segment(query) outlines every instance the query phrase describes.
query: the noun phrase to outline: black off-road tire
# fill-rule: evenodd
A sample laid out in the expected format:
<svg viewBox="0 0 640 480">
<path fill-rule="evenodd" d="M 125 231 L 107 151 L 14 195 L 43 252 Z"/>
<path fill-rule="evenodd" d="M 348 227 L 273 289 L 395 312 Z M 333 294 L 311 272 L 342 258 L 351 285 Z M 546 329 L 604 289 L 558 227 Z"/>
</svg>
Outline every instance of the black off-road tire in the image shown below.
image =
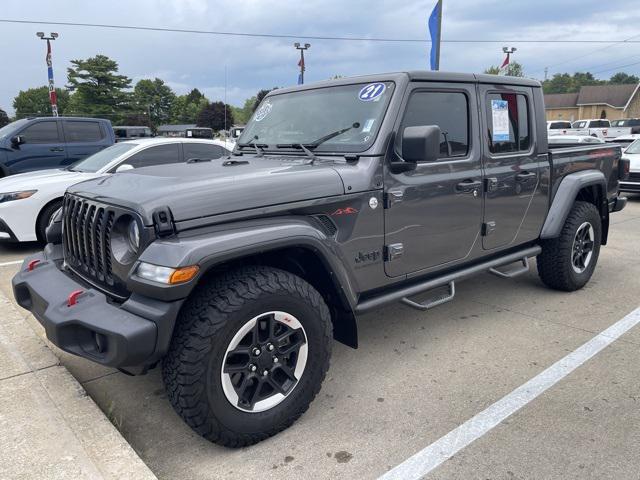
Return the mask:
<svg viewBox="0 0 640 480">
<path fill-rule="evenodd" d="M 261 266 L 242 268 L 225 273 L 198 287 L 185 303 L 178 318 L 169 352 L 163 361 L 162 374 L 169 400 L 176 411 L 193 430 L 212 442 L 229 447 L 242 447 L 256 443 L 276 434 L 293 424 L 306 410 L 319 391 L 329 366 L 332 344 L 332 325 L 329 310 L 322 297 L 312 286 L 299 277 L 283 270 Z M 233 406 L 224 394 L 220 375 L 226 349 L 234 336 L 245 323 L 254 317 L 268 311 L 283 311 L 294 315 L 305 328 L 308 350 L 306 366 L 294 389 L 281 403 L 263 412 L 245 412 Z"/>
<path fill-rule="evenodd" d="M 46 243 L 46 230 L 49 224 L 52 217 L 56 212 L 62 205 L 62 200 L 58 200 L 51 203 L 44 208 L 40 213 L 37 220 L 36 227 L 36 231 L 37 237 L 39 242 Z"/>
<path fill-rule="evenodd" d="M 599 213 L 595 205 L 582 201 L 576 201 L 573 206 L 566 220 L 559 237 L 542 241 L 542 252 L 537 258 L 537 267 L 539 276 L 545 285 L 553 289 L 564 291 L 574 291 L 582 288 L 590 279 L 595 269 L 598 259 L 602 235 L 602 226 Z M 586 269 L 580 273 L 575 271 L 572 264 L 572 256 L 577 230 L 586 222 L 590 223 L 593 228 L 594 237 L 592 255 Z"/>
</svg>

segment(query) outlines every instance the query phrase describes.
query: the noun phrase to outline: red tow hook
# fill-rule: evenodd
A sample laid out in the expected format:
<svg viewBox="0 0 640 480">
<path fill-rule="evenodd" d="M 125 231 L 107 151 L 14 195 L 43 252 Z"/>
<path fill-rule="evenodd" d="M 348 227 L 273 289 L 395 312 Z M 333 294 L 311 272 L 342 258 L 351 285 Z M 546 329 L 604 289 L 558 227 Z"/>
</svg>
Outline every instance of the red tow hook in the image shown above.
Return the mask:
<svg viewBox="0 0 640 480">
<path fill-rule="evenodd" d="M 36 259 L 32 260 L 28 263 L 27 270 L 29 272 L 33 271 L 36 266 L 40 263 L 40 261 L 39 259 Z"/>
<path fill-rule="evenodd" d="M 67 307 L 71 307 L 77 304 L 78 298 L 78 297 L 84 293 L 84 291 L 82 290 L 75 290 L 69 294 L 67 301 Z"/>
</svg>

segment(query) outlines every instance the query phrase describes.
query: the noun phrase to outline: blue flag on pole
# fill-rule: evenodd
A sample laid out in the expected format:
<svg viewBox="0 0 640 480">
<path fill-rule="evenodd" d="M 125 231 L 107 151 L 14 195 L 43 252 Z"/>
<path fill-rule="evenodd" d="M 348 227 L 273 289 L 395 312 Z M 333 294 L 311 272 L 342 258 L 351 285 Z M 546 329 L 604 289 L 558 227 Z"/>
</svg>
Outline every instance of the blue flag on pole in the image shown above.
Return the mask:
<svg viewBox="0 0 640 480">
<path fill-rule="evenodd" d="M 428 20 L 428 25 L 431 41 L 430 66 L 431 70 L 439 70 L 440 56 L 441 25 L 442 11 L 442 0 L 438 0 Z"/>
</svg>

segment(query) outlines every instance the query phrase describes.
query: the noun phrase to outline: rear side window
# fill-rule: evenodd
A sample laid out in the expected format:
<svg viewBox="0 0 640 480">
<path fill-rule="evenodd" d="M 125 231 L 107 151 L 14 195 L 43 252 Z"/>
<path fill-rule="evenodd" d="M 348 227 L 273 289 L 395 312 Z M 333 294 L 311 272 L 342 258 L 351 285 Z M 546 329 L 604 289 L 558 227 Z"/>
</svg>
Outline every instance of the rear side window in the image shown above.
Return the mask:
<svg viewBox="0 0 640 480">
<path fill-rule="evenodd" d="M 410 97 L 400 129 L 402 133 L 406 127 L 415 126 L 428 126 L 435 125 L 441 128 L 440 148 L 440 158 L 462 157 L 467 155 L 469 148 L 469 121 L 467 96 L 461 92 L 448 92 L 416 91 Z"/>
<path fill-rule="evenodd" d="M 221 147 L 222 146 L 198 143 L 185 143 L 183 146 L 185 160 L 196 159 L 216 159 L 220 158 L 226 154 L 226 151 Z"/>
<path fill-rule="evenodd" d="M 582 129 L 586 127 L 586 122 L 582 121 L 580 122 L 574 122 L 573 124 L 573 128 L 578 129 Z"/>
<path fill-rule="evenodd" d="M 124 161 L 125 164 L 129 164 L 136 168 L 140 168 L 148 166 L 176 163 L 181 162 L 181 157 L 179 149 L 180 145 L 176 142 L 175 144 L 161 145 L 148 148 L 136 154 Z"/>
<path fill-rule="evenodd" d="M 25 143 L 30 144 L 61 143 L 58 133 L 57 121 L 40 121 L 29 126 L 20 132 L 20 134 L 23 138 Z"/>
<path fill-rule="evenodd" d="M 487 96 L 487 118 L 489 141 L 489 149 L 491 153 L 506 153 L 524 151 L 528 151 L 531 143 L 530 139 L 529 108 L 527 98 L 524 94 L 506 93 L 492 93 Z"/>
<path fill-rule="evenodd" d="M 69 143 L 94 142 L 102 140 L 103 136 L 99 122 L 83 121 L 64 121 L 63 125 L 66 141 Z"/>
</svg>

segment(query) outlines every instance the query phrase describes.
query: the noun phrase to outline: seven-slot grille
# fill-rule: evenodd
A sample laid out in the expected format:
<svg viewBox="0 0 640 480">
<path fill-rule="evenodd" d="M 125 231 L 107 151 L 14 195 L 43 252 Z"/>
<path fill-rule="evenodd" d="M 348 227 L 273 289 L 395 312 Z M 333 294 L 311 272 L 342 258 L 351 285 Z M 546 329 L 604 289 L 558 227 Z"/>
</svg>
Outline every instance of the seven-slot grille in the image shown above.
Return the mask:
<svg viewBox="0 0 640 480">
<path fill-rule="evenodd" d="M 107 207 L 72 195 L 65 195 L 63 222 L 64 220 L 63 240 L 65 259 L 68 265 L 79 274 L 112 287 L 114 282 L 112 268 L 110 237 L 115 217 L 115 212 Z"/>
</svg>

